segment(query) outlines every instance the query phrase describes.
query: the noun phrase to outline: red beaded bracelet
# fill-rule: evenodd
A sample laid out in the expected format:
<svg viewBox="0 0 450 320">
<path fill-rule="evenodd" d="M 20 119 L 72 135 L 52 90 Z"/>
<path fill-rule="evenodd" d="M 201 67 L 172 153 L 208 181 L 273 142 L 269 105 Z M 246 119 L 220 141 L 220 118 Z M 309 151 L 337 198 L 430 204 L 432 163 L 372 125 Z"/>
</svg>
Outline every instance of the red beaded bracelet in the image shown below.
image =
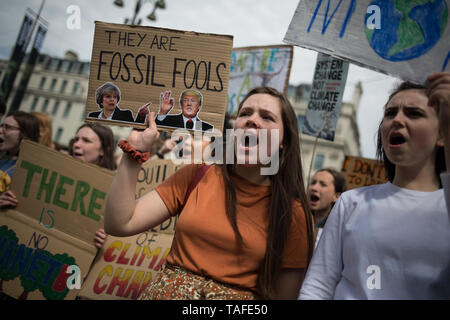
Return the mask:
<svg viewBox="0 0 450 320">
<path fill-rule="evenodd" d="M 124 153 L 128 154 L 129 157 L 134 160 L 141 164 L 147 161 L 150 157 L 150 152 L 142 152 L 137 150 L 126 140 L 120 140 L 118 144 L 118 146 L 122 149 Z"/>
</svg>

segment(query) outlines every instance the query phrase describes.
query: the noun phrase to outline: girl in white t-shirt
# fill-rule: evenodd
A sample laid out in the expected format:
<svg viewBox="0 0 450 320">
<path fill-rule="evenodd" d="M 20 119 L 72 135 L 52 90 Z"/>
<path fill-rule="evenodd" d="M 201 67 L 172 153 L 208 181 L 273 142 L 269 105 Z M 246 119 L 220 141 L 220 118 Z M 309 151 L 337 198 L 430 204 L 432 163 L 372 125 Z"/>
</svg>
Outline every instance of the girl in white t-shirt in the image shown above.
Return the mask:
<svg viewBox="0 0 450 320">
<path fill-rule="evenodd" d="M 449 182 L 443 149 L 447 153 L 447 168 L 450 160 L 450 137 L 448 125 L 450 120 L 450 73 L 438 73 L 428 77 L 429 87 L 406 83 L 401 84 L 389 97 L 378 133 L 378 152 L 385 164 L 390 182 L 384 184 L 355 189 L 342 194 L 331 212 L 317 248 L 315 252 L 299 295 L 299 299 L 450 299 L 450 216 L 443 190 Z"/>
</svg>

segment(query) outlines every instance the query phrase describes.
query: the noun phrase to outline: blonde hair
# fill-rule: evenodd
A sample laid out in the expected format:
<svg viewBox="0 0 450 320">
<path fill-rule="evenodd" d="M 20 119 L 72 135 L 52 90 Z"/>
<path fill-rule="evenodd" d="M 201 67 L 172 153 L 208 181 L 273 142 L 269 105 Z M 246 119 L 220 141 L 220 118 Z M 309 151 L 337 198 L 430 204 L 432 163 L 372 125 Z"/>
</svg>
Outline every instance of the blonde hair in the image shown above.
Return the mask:
<svg viewBox="0 0 450 320">
<path fill-rule="evenodd" d="M 32 111 L 31 114 L 35 116 L 39 121 L 40 129 L 40 133 L 42 129 L 46 129 L 45 133 L 41 136 L 39 136 L 39 143 L 46 146 L 51 148 L 53 147 L 52 134 L 52 121 L 49 115 L 45 113 Z"/>
</svg>

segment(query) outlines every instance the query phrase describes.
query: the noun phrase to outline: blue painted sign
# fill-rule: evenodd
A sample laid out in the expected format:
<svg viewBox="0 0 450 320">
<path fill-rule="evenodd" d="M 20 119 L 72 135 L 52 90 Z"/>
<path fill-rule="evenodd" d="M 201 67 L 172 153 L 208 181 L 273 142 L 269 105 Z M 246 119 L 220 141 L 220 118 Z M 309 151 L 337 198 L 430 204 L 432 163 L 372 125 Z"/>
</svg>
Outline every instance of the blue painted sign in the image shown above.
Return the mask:
<svg viewBox="0 0 450 320">
<path fill-rule="evenodd" d="M 227 114 L 235 118 L 240 103 L 249 91 L 258 86 L 268 86 L 277 89 L 278 91 L 286 93 L 288 85 L 293 54 L 293 46 L 289 45 L 276 45 L 272 46 L 235 48 L 232 51 L 232 55 L 228 93 Z"/>
<path fill-rule="evenodd" d="M 409 1 L 397 0 L 315 0 L 302 0 L 299 4 L 284 39 L 285 42 L 314 50 L 347 60 L 353 63 L 394 76 L 419 83 L 424 83 L 428 74 L 441 71 L 450 71 L 449 61 L 450 57 L 450 32 L 448 24 L 449 0 L 413 0 Z"/>
</svg>

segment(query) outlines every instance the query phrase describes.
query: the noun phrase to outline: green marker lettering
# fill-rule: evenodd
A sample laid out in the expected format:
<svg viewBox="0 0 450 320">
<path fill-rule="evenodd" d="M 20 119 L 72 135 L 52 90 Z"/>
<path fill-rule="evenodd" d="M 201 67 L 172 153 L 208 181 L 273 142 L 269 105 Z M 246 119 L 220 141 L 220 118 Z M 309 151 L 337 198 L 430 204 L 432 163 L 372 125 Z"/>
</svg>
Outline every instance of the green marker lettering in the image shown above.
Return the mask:
<svg viewBox="0 0 450 320">
<path fill-rule="evenodd" d="M 66 184 L 73 185 L 74 181 L 74 180 L 68 177 L 61 175 L 60 176 L 60 177 L 57 188 L 54 195 L 53 204 L 67 210 L 69 206 L 69 204 L 68 203 L 61 200 L 60 197 L 66 194 L 66 189 L 64 189 L 64 184 Z"/>
<path fill-rule="evenodd" d="M 45 168 L 43 172 L 37 196 L 37 200 L 40 200 L 42 195 L 42 191 L 45 191 L 45 201 L 46 203 L 50 203 L 57 176 L 57 172 L 52 172 L 48 183 L 46 183 L 48 172 L 49 170 Z"/>
<path fill-rule="evenodd" d="M 92 219 L 96 221 L 100 221 L 100 216 L 94 213 L 94 209 L 101 209 L 102 205 L 96 202 L 97 199 L 105 199 L 106 195 L 106 193 L 101 191 L 94 188 L 93 188 L 89 205 L 88 212 L 87 216 Z"/>
<path fill-rule="evenodd" d="M 79 202 L 80 208 L 80 213 L 85 216 L 86 214 L 83 198 L 89 193 L 90 187 L 88 183 L 82 180 L 78 181 L 76 185 L 75 190 L 73 201 L 70 210 L 76 212 Z"/>
<path fill-rule="evenodd" d="M 33 164 L 24 160 L 23 160 L 20 167 L 27 170 L 28 171 L 24 188 L 22 195 L 24 198 L 28 197 L 29 191 L 33 177 L 35 172 L 40 173 L 41 173 L 42 169 L 42 167 Z"/>
</svg>

